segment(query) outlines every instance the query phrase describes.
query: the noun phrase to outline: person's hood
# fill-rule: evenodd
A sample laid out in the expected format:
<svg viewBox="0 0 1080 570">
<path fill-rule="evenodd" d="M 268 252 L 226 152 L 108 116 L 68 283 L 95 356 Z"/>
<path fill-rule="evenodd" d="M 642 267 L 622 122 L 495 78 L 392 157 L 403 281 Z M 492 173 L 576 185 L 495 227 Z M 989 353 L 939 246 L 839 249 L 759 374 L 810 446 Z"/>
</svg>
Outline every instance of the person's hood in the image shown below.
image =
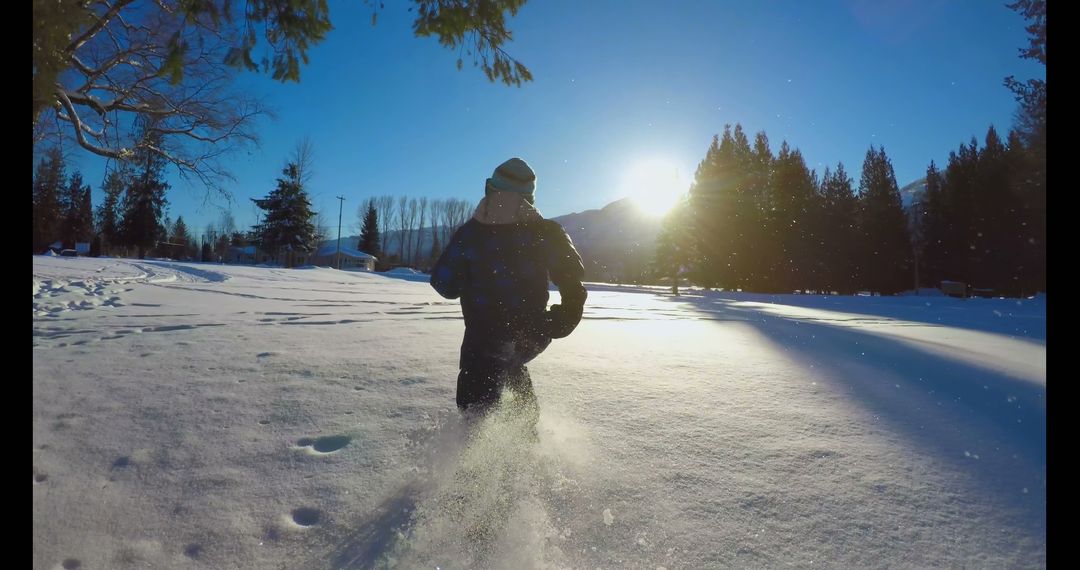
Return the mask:
<svg viewBox="0 0 1080 570">
<path fill-rule="evenodd" d="M 481 223 L 489 225 L 499 225 L 523 223 L 543 220 L 543 215 L 518 192 L 508 192 L 496 191 L 490 193 L 484 198 L 480 202 L 472 217 Z"/>
</svg>

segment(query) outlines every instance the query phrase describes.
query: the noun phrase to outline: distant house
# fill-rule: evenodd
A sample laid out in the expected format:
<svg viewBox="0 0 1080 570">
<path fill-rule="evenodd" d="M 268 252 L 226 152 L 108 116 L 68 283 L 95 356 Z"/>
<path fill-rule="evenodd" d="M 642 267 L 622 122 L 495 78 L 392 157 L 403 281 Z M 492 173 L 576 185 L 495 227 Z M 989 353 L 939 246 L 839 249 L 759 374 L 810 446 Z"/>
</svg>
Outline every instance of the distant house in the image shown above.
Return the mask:
<svg viewBox="0 0 1080 570">
<path fill-rule="evenodd" d="M 374 271 L 375 264 L 377 258 L 369 254 L 347 246 L 343 243 L 340 249 L 340 269 L 347 270 L 355 270 Z M 315 265 L 338 268 L 337 257 L 338 250 L 336 242 L 325 244 L 316 251 L 310 262 Z"/>
<path fill-rule="evenodd" d="M 169 259 L 182 260 L 186 259 L 186 246 L 182 243 L 163 241 L 157 241 L 155 245 L 155 255 Z"/>
<path fill-rule="evenodd" d="M 230 264 L 243 264 L 252 265 L 256 264 L 256 249 L 254 245 L 244 246 L 246 247 L 231 246 L 227 249 L 224 261 Z"/>
<path fill-rule="evenodd" d="M 967 298 L 970 294 L 970 286 L 962 282 L 944 280 L 940 282 L 940 290 L 946 295 L 952 297 Z"/>
<path fill-rule="evenodd" d="M 84 256 L 88 256 L 90 252 L 90 242 L 77 242 L 74 249 L 70 248 L 64 246 L 63 242 L 58 240 L 45 248 L 45 253 L 50 252 L 50 251 L 55 254 L 69 257 Z"/>
</svg>

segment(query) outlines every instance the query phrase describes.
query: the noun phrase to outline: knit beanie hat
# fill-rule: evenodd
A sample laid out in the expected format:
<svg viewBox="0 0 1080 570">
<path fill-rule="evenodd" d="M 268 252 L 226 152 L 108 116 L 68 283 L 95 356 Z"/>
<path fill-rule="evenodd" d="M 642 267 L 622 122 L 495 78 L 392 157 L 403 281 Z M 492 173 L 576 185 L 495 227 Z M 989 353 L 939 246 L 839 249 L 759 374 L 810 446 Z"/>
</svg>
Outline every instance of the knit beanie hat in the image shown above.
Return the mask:
<svg viewBox="0 0 1080 570">
<path fill-rule="evenodd" d="M 497 167 L 493 173 L 492 177 L 487 179 L 485 188 L 487 192 L 494 191 L 515 192 L 523 194 L 531 198 L 535 192 L 536 182 L 536 177 L 534 172 L 531 168 L 523 159 L 515 157 L 508 160 Z"/>
</svg>

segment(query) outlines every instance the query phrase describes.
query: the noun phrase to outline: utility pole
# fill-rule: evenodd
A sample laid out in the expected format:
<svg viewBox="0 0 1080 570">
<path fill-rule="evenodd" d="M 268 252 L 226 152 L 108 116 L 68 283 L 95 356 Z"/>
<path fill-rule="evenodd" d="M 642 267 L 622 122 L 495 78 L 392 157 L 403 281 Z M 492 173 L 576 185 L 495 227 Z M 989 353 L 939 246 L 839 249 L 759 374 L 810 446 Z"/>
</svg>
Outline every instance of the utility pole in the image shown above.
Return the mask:
<svg viewBox="0 0 1080 570">
<path fill-rule="evenodd" d="M 340 262 L 340 251 L 341 229 L 342 212 L 344 197 L 340 196 L 335 197 L 339 200 L 339 221 L 337 243 L 337 249 L 335 262 L 336 268 L 340 270 L 341 263 Z"/>
<path fill-rule="evenodd" d="M 264 232 L 261 223 L 261 210 L 257 209 L 256 212 L 257 222 L 255 228 L 255 232 L 253 232 L 255 239 L 253 260 L 252 265 L 259 265 L 259 243 L 263 241 L 263 236 Z"/>
</svg>

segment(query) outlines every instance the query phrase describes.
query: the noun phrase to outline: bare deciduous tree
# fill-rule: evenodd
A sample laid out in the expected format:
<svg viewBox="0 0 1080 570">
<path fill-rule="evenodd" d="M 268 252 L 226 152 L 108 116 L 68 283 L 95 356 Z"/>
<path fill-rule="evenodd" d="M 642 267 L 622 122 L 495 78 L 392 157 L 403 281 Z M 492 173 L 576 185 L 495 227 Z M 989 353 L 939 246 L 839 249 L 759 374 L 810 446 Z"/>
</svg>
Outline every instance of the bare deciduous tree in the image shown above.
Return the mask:
<svg viewBox="0 0 1080 570">
<path fill-rule="evenodd" d="M 397 203 L 398 222 L 399 256 L 399 263 L 405 263 L 405 258 L 406 236 L 408 220 L 408 197 L 404 196 L 399 196 Z"/>
<path fill-rule="evenodd" d="M 440 219 L 442 224 L 443 236 L 443 242 L 445 248 L 448 244 L 455 230 L 452 224 L 452 214 L 456 206 L 457 198 L 449 198 L 444 203 L 444 207 L 441 213 Z"/>
<path fill-rule="evenodd" d="M 235 71 L 225 61 L 236 40 L 234 28 L 205 11 L 200 11 L 183 2 L 156 1 L 135 3 L 131 0 L 97 1 L 81 5 L 88 25 L 73 24 L 66 45 L 39 46 L 35 37 L 35 49 L 52 49 L 55 60 L 53 74 L 35 68 L 34 133 L 36 143 L 47 136 L 72 138 L 83 148 L 104 158 L 131 160 L 141 148 L 160 156 L 177 168 L 182 177 L 192 177 L 224 193 L 220 183 L 229 177 L 221 158 L 237 148 L 256 142 L 254 120 L 269 113 L 261 102 L 232 87 Z M 52 84 L 44 84 L 47 76 L 55 78 Z"/>
<path fill-rule="evenodd" d="M 316 249 L 327 239 L 332 235 L 330 226 L 327 222 L 328 217 L 324 215 L 322 211 L 316 211 L 314 217 L 313 223 L 315 231 L 314 238 L 314 242 L 316 245 Z"/>
<path fill-rule="evenodd" d="M 424 222 L 428 207 L 429 200 L 426 196 L 419 199 L 418 206 L 418 229 L 415 249 L 415 253 L 413 257 L 414 263 L 417 263 L 424 258 L 422 251 L 423 250 L 424 236 Z"/>
<path fill-rule="evenodd" d="M 409 263 L 411 266 L 415 259 L 411 258 L 414 247 L 415 234 L 419 209 L 419 204 L 417 198 L 411 198 L 408 203 L 407 210 L 407 228 L 408 242 L 407 253 L 410 257 Z"/>
<path fill-rule="evenodd" d="M 242 70 L 261 71 L 280 81 L 299 81 L 301 65 L 308 63 L 308 50 L 320 42 L 332 28 L 327 0 L 69 0 L 33 0 L 33 138 L 35 147 L 43 140 L 69 138 L 90 152 L 109 159 L 129 160 L 141 149 L 161 156 L 185 177 L 192 177 L 228 196 L 221 182 L 229 178 L 222 161 L 224 154 L 255 141 L 254 121 L 269 112 L 260 102 L 233 88 L 235 74 Z M 461 50 L 465 51 L 490 80 L 517 86 L 532 79 L 529 70 L 502 50 L 513 34 L 506 28 L 506 13 L 513 17 L 526 0 L 411 0 L 409 10 L 417 14 L 412 27 L 415 37 L 435 36 L 443 47 L 459 50 L 457 65 L 462 68 Z M 372 25 L 384 3 L 364 0 L 373 9 Z M 256 47 L 264 50 L 261 58 L 252 54 Z"/>
<path fill-rule="evenodd" d="M 432 200 L 430 207 L 431 211 L 430 218 L 432 229 L 433 241 L 437 241 L 441 243 L 445 243 L 443 234 L 444 230 L 442 224 L 443 216 L 443 212 L 445 208 L 446 200 L 441 198 Z"/>
<path fill-rule="evenodd" d="M 291 157 L 290 162 L 296 165 L 300 182 L 306 187 L 315 174 L 314 166 L 315 154 L 314 145 L 309 136 L 304 136 L 295 146 Z"/>
<path fill-rule="evenodd" d="M 390 232 L 393 224 L 394 200 L 393 196 L 387 195 L 376 198 L 376 209 L 379 221 L 379 230 L 383 240 L 384 240 L 383 247 L 384 252 L 390 252 Z"/>
<path fill-rule="evenodd" d="M 472 210 L 472 206 L 470 202 L 462 199 L 453 198 L 448 201 L 447 209 L 444 214 L 444 222 L 447 233 L 447 243 L 454 232 L 469 219 Z"/>
</svg>

